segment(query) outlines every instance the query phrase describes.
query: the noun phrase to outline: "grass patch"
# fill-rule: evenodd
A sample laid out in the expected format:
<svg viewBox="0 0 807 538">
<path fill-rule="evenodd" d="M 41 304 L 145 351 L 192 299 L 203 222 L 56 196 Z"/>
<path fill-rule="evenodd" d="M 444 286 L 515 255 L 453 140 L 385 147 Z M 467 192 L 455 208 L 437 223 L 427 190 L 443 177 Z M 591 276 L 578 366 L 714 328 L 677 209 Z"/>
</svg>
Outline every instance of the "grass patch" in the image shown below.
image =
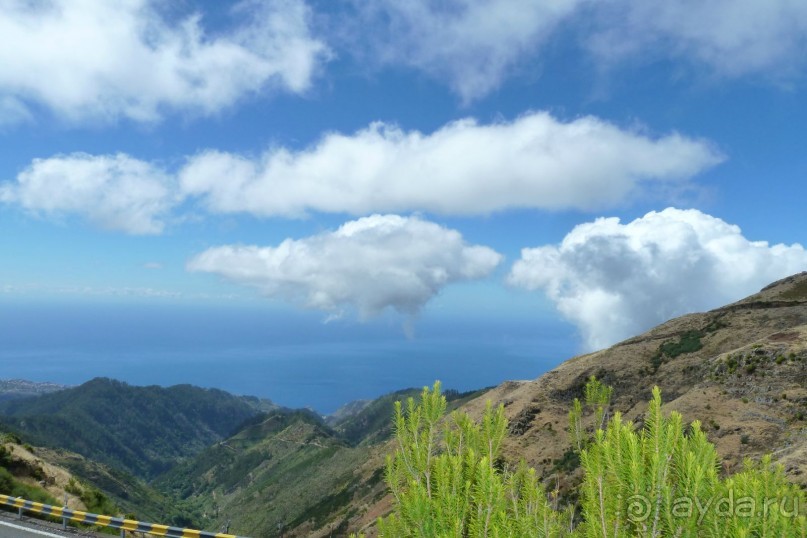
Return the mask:
<svg viewBox="0 0 807 538">
<path fill-rule="evenodd" d="M 790 289 L 780 294 L 779 297 L 783 299 L 793 299 L 791 300 L 807 299 L 807 281 L 803 281 Z"/>
<path fill-rule="evenodd" d="M 309 520 L 313 520 L 314 528 L 318 528 L 322 526 L 333 512 L 349 504 L 352 498 L 352 492 L 346 488 L 335 494 L 330 495 L 322 499 L 317 503 L 309 508 L 288 525 L 293 528 Z"/>
<path fill-rule="evenodd" d="M 657 371 L 662 364 L 683 354 L 692 353 L 702 349 L 703 345 L 700 339 L 704 336 L 704 332 L 699 330 L 691 330 L 685 332 L 676 340 L 664 342 L 659 347 L 657 351 L 650 359 L 653 372 Z"/>
</svg>

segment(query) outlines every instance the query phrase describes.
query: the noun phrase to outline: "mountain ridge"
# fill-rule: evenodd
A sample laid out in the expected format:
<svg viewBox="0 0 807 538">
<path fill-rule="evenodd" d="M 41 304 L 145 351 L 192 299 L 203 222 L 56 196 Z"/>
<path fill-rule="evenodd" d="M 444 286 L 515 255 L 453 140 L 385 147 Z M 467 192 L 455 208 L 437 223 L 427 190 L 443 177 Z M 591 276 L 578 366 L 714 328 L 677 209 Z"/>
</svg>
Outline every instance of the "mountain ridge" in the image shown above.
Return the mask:
<svg viewBox="0 0 807 538">
<path fill-rule="evenodd" d="M 502 448 L 503 459 L 513 464 L 524 458 L 553 489 L 558 485 L 566 495 L 581 475 L 573 457 L 569 458 L 571 444 L 566 430 L 572 399 L 581 396 L 586 381 L 592 374 L 615 388 L 610 413 L 617 412 L 640 425 L 653 385 L 662 387 L 665 412 L 680 411 L 686 421 L 700 420 L 709 438 L 715 444 L 726 471 L 738 468 L 745 457 L 757 458 L 771 451 L 775 460 L 783 465 L 788 478 L 803 486 L 807 485 L 807 308 L 807 271 L 773 282 L 753 295 L 710 311 L 683 315 L 603 350 L 572 357 L 534 380 L 505 382 L 465 404 L 460 409 L 479 418 L 488 400 L 503 405 L 511 426 Z M 388 495 L 379 498 L 355 497 L 341 512 L 332 514 L 333 521 L 340 521 L 353 511 L 345 526 L 374 536 L 374 520 L 388 512 L 392 502 Z M 384 456 L 395 448 L 392 444 L 379 445 L 363 466 L 366 475 L 383 466 Z M 321 528 L 289 535 L 328 537 L 327 524 Z"/>
<path fill-rule="evenodd" d="M 100 462 L 112 465 L 144 479 L 153 478 L 179 461 L 196 453 L 226 436 L 242 422 L 260 412 L 252 403 L 218 389 L 205 389 L 188 385 L 178 385 L 167 388 L 154 386 L 138 387 L 106 378 L 96 378 L 79 386 L 32 398 L 16 399 L 0 403 L 0 424 L 24 436 L 30 443 L 68 449 Z"/>
<path fill-rule="evenodd" d="M 664 393 L 665 411 L 679 410 L 687 421 L 700 420 L 710 440 L 715 443 L 726 472 L 738 467 L 744 457 L 756 458 L 771 451 L 792 481 L 807 486 L 807 279 L 807 273 L 800 273 L 768 285 L 757 293 L 717 309 L 677 317 L 605 349 L 570 358 L 536 379 L 506 382 L 492 388 L 461 395 L 447 392 L 453 407 L 480 417 L 487 400 L 503 405 L 511 426 L 502 448 L 504 465 L 524 459 L 548 483 L 559 488 L 564 499 L 580 476 L 566 431 L 568 410 L 574 397 L 580 397 L 586 380 L 593 374 L 616 389 L 609 413 L 619 412 L 627 419 L 641 425 L 652 386 L 659 385 Z M 306 410 L 271 409 L 267 414 L 255 411 L 228 435 L 224 434 L 195 453 L 174 459 L 167 471 L 155 476 L 153 485 L 170 498 L 180 499 L 194 516 L 209 527 L 218 527 L 232 518 L 232 530 L 245 535 L 326 537 L 361 530 L 373 537 L 375 520 L 389 511 L 392 502 L 383 482 L 384 457 L 393 450 L 391 419 L 393 401 L 416 394 L 415 389 L 406 389 L 369 401 L 347 405 L 339 415 L 325 418 Z"/>
</svg>

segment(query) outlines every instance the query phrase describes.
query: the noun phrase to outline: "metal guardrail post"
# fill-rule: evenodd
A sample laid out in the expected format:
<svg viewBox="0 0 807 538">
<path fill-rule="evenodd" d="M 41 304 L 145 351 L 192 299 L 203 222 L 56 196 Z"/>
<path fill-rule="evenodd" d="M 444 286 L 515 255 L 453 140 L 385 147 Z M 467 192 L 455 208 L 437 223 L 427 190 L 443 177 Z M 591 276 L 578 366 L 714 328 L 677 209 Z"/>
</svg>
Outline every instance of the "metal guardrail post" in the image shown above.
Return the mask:
<svg viewBox="0 0 807 538">
<path fill-rule="evenodd" d="M 68 521 L 66 517 L 62 517 L 62 526 L 63 530 L 67 530 L 67 521 Z M 67 494 L 65 491 L 64 496 L 64 501 L 63 508 L 67 510 L 67 506 L 68 500 Z"/>
<path fill-rule="evenodd" d="M 23 508 L 21 507 L 19 507 L 18 510 L 18 520 L 22 520 L 23 515 L 22 517 Z"/>
</svg>

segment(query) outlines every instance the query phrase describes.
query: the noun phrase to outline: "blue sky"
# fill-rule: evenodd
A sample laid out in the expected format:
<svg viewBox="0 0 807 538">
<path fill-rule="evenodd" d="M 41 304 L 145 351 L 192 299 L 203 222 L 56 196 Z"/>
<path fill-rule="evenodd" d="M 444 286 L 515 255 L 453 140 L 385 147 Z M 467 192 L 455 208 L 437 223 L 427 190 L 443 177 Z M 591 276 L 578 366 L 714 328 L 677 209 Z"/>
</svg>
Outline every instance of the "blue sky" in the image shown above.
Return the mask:
<svg viewBox="0 0 807 538">
<path fill-rule="evenodd" d="M 783 0 L 694 2 L 470 0 L 396 2 L 392 0 L 272 0 L 239 2 L 126 0 L 115 5 L 98 0 L 11 1 L 0 16 L 0 108 L 0 308 L 14 318 L 15 309 L 67 305 L 109 305 L 262 311 L 258 318 L 292 323 L 311 342 L 345 333 L 359 343 L 380 333 L 393 341 L 464 334 L 456 327 L 489 325 L 491 341 L 558 326 L 569 328 L 569 352 L 601 348 L 679 314 L 713 307 L 741 298 L 775 279 L 807 269 L 803 212 L 807 169 L 804 150 L 807 7 Z M 35 346 L 40 325 L 18 321 L 14 330 Z M 172 345 L 190 345 L 203 334 L 183 329 Z"/>
</svg>

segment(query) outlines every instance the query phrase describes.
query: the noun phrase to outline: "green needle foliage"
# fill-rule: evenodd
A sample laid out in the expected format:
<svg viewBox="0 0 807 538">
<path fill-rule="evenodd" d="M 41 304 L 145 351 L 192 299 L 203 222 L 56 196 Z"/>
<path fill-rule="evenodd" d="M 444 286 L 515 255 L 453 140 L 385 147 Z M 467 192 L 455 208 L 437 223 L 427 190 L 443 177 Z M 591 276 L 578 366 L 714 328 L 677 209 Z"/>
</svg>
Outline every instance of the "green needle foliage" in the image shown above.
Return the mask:
<svg viewBox="0 0 807 538">
<path fill-rule="evenodd" d="M 569 413 L 569 429 L 572 446 L 576 448 L 578 453 L 582 451 L 589 440 L 584 424 L 584 410 L 590 410 L 594 410 L 594 424 L 597 429 L 602 429 L 607 415 L 607 409 L 610 404 L 613 388 L 604 384 L 595 377 L 591 376 L 585 386 L 584 393 L 585 409 L 583 404 L 578 398 L 574 399 L 572 408 Z"/>
<path fill-rule="evenodd" d="M 584 390 L 586 406 L 594 409 L 595 431 L 589 436 L 582 424 L 583 404 L 576 400 L 570 418 L 572 441 L 579 447 L 584 476 L 579 488 L 580 505 L 561 510 L 557 505 L 557 491 L 547 493 L 535 471 L 522 463 L 513 470 L 502 466 L 498 454 L 508 427 L 503 408 L 488 405 L 479 423 L 458 411 L 445 418 L 446 403 L 437 382 L 431 390 L 425 387 L 417 404 L 413 398 L 396 404 L 394 421 L 398 447 L 395 454 L 387 457 L 386 480 L 395 499 L 394 513 L 378 522 L 380 537 L 565 537 L 606 538 L 663 537 L 752 538 L 807 537 L 807 500 L 803 491 L 786 479 L 780 466 L 773 465 L 769 456 L 756 463 L 747 460 L 742 472 L 727 478 L 720 478 L 717 452 L 696 421 L 685 429 L 680 413 L 663 416 L 660 389 L 654 388 L 643 428 L 639 431 L 617 413 L 604 425 L 612 390 L 592 377 Z"/>
<path fill-rule="evenodd" d="M 399 448 L 395 455 L 387 457 L 386 480 L 396 501 L 396 512 L 378 523 L 381 536 L 445 537 L 484 536 L 522 536 L 541 537 L 560 536 L 563 528 L 569 528 L 568 517 L 551 506 L 535 471 L 522 464 L 514 470 L 500 470 L 496 465 L 501 444 L 507 430 L 507 423 L 502 405 L 494 409 L 489 403 L 480 422 L 473 421 L 464 413 L 453 413 L 443 422 L 446 403 L 437 382 L 431 390 L 424 388 L 419 404 L 409 397 L 405 408 L 398 402 L 395 408 L 395 429 Z"/>
<path fill-rule="evenodd" d="M 714 446 L 709 442 L 696 420 L 686 431 L 678 412 L 664 418 L 660 390 L 656 386 L 648 410 L 644 428 L 638 432 L 617 413 L 604 430 L 597 430 L 593 443 L 580 454 L 585 478 L 581 486 L 582 510 L 585 522 L 576 529 L 583 537 L 627 537 L 794 537 L 807 535 L 805 496 L 799 488 L 786 480 L 780 466 L 774 466 L 769 455 L 757 463 L 746 461 L 743 472 L 723 480 L 718 475 L 719 461 Z"/>
</svg>

